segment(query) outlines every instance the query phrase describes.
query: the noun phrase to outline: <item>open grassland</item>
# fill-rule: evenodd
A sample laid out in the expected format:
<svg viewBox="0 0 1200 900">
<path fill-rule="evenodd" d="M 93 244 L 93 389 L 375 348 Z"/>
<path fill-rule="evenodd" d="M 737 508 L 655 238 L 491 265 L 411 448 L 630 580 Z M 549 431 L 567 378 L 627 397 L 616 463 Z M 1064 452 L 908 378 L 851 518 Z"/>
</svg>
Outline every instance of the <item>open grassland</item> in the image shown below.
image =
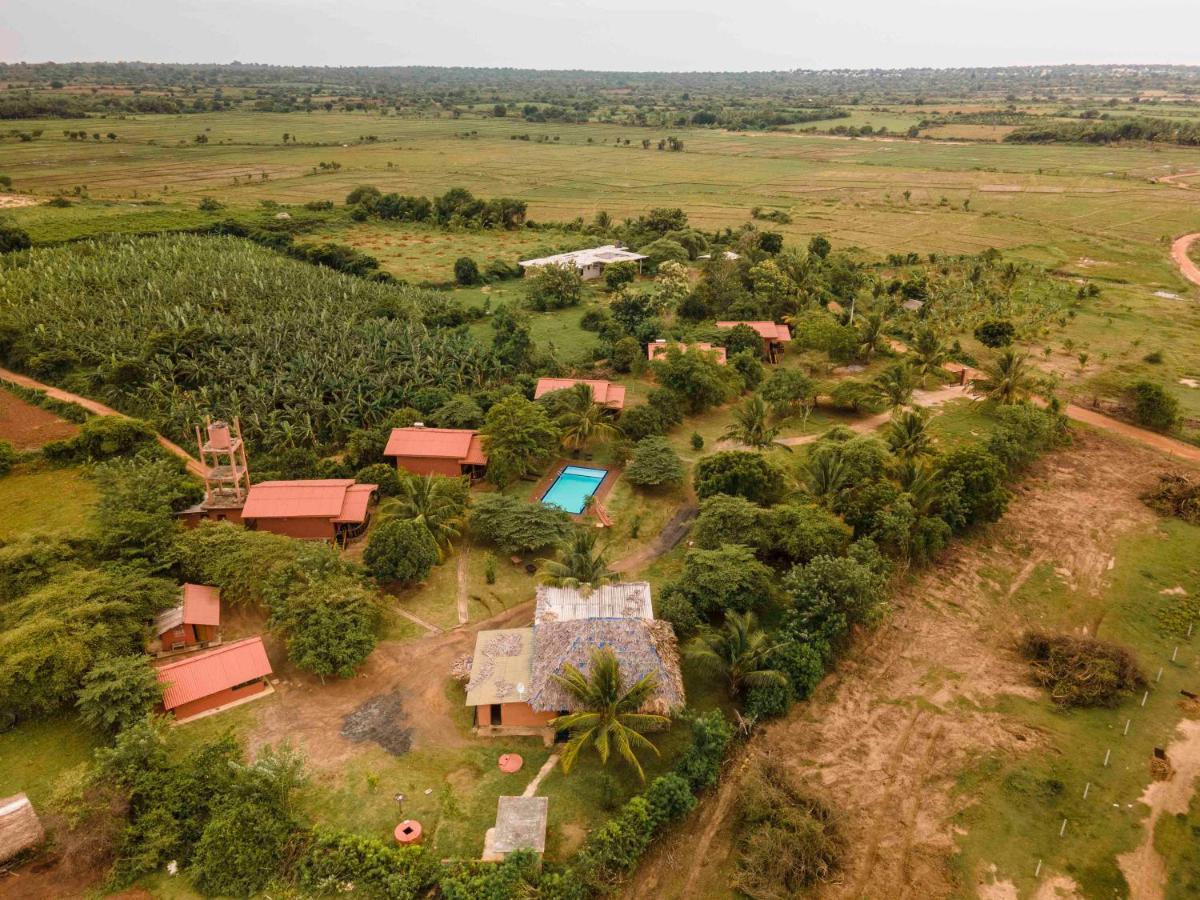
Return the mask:
<svg viewBox="0 0 1200 900">
<path fill-rule="evenodd" d="M 95 502 L 97 493 L 94 483 L 78 468 L 54 468 L 26 463 L 0 479 L 0 508 L 5 512 L 0 518 L 0 540 L 12 539 L 25 534 L 63 531 L 77 537 L 89 529 L 88 516 Z"/>
</svg>

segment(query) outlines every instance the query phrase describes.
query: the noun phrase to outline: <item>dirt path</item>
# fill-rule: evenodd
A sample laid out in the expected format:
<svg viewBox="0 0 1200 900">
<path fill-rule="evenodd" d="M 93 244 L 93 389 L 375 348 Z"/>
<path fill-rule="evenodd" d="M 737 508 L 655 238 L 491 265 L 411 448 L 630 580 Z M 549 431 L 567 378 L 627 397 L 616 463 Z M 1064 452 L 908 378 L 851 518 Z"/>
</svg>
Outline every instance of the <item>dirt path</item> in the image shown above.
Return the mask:
<svg viewBox="0 0 1200 900">
<path fill-rule="evenodd" d="M 674 548 L 687 532 L 698 513 L 698 505 L 695 497 L 690 495 L 689 490 L 689 496 L 652 540 L 644 546 L 613 562 L 611 566 L 614 571 L 628 575 L 634 574 Z"/>
<path fill-rule="evenodd" d="M 0 379 L 28 388 L 43 392 L 50 398 L 77 405 L 99 416 L 115 416 L 125 418 L 130 418 L 110 407 L 97 401 L 42 383 L 29 377 L 0 367 Z M 161 435 L 157 435 L 158 442 L 166 450 L 184 461 L 189 472 L 199 477 L 203 477 L 205 473 L 204 467 L 184 449 Z"/>
<path fill-rule="evenodd" d="M 456 606 L 457 617 L 459 625 L 465 625 L 469 620 L 469 597 L 468 590 L 470 545 L 465 539 L 460 546 L 456 572 L 457 582 Z"/>
<path fill-rule="evenodd" d="M 973 895 L 977 885 L 960 883 L 950 863 L 956 849 L 952 818 L 972 800 L 954 787 L 961 772 L 982 754 L 1019 754 L 1043 745 L 1044 737 L 1027 724 L 992 710 L 996 695 L 1035 696 L 1024 667 L 1011 647 L 1024 622 L 1007 606 L 1011 578 L 1028 577 L 1029 559 L 1050 559 L 1084 590 L 1098 595 L 1108 575 L 1112 544 L 1120 535 L 1155 519 L 1137 497 L 1167 465 L 1152 451 L 1082 431 L 1072 448 L 1042 459 L 1022 485 L 1003 520 L 968 541 L 954 545 L 940 562 L 899 587 L 893 598 L 894 612 L 876 631 L 861 635 L 854 649 L 807 703 L 798 705 L 787 718 L 763 728 L 750 743 L 747 754 L 767 756 L 793 770 L 796 777 L 844 813 L 852 855 L 838 883 L 827 885 L 818 896 L 838 898 L 934 898 Z M 735 763 L 720 789 L 704 801 L 695 815 L 648 857 L 626 892 L 626 897 L 666 899 L 731 896 L 728 884 L 733 861 L 739 764 Z"/>
<path fill-rule="evenodd" d="M 1192 244 L 1200 239 L 1200 232 L 1180 236 L 1172 245 L 1171 254 L 1173 259 L 1183 277 L 1196 286 L 1200 286 L 1200 267 L 1190 257 L 1188 252 Z"/>
</svg>

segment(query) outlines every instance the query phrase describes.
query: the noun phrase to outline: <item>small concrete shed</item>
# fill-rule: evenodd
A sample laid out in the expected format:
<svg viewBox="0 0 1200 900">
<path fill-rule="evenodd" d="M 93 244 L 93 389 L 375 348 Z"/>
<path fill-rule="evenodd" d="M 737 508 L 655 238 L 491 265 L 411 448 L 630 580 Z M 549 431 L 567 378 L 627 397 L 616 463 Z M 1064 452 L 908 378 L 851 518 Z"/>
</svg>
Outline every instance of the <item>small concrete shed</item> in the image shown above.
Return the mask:
<svg viewBox="0 0 1200 900">
<path fill-rule="evenodd" d="M 501 861 L 509 854 L 519 850 L 532 850 L 540 855 L 544 854 L 548 814 L 548 798 L 535 796 L 531 797 L 500 796 L 498 800 L 496 825 L 486 832 L 482 861 Z"/>
</svg>

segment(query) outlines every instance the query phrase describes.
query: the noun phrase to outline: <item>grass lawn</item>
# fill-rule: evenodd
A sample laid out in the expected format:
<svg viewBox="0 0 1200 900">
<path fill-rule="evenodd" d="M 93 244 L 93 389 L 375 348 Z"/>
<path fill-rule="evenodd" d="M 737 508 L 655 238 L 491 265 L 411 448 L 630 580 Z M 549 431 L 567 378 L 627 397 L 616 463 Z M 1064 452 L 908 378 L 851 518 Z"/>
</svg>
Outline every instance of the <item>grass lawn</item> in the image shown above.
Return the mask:
<svg viewBox="0 0 1200 900">
<path fill-rule="evenodd" d="M 1050 563 L 1041 564 L 1007 604 L 1031 625 L 1070 632 L 1087 623 L 1090 632 L 1132 648 L 1153 685 L 1144 707 L 1140 696 L 1128 698 L 1118 709 L 1059 710 L 1046 701 L 1003 696 L 994 709 L 1028 723 L 1046 738 L 1046 747 L 1017 757 L 983 755 L 965 769 L 957 788 L 974 801 L 957 819 L 964 831 L 955 864 L 965 880 L 983 864 L 996 864 L 1000 877 L 1012 879 L 1022 894 L 1033 889 L 1036 861 L 1073 877 L 1086 897 L 1124 895 L 1126 886 L 1114 859 L 1142 841 L 1145 808 L 1137 801 L 1149 780 L 1149 764 L 1154 747 L 1168 747 L 1180 715 L 1177 704 L 1180 688 L 1195 689 L 1195 638 L 1187 639 L 1184 621 L 1196 619 L 1200 577 L 1194 562 L 1200 529 L 1174 521 L 1164 521 L 1128 535 L 1118 543 L 1110 584 L 1099 607 L 1095 598 L 1075 594 Z M 1167 868 L 1183 865 L 1194 849 L 1177 840 L 1180 822 L 1161 825 L 1163 842 L 1173 849 Z M 1166 595 L 1162 590 L 1182 586 L 1187 596 Z M 1182 644 L 1178 663 L 1169 662 L 1175 644 Z M 1058 836 L 1064 817 L 1069 821 L 1064 836 Z M 1109 748 L 1112 752 L 1109 767 L 1102 764 Z M 1087 800 L 1082 797 L 1084 785 L 1091 783 Z M 1084 610 L 1091 610 L 1094 621 L 1086 622 Z M 1127 719 L 1133 719 L 1128 735 L 1123 734 Z M 1162 680 L 1154 684 L 1159 666 L 1163 668 Z M 1002 583 L 996 589 L 1005 596 L 1008 587 Z"/>
<path fill-rule="evenodd" d="M 986 442 L 996 425 L 996 421 L 988 412 L 985 406 L 974 400 L 966 398 L 951 401 L 933 410 L 929 423 L 929 431 L 936 440 L 938 449 L 944 452 L 968 444 Z"/>
<path fill-rule="evenodd" d="M 24 534 L 37 533 L 68 532 L 77 535 L 90 529 L 88 518 L 97 498 L 97 490 L 93 481 L 80 468 L 52 468 L 35 462 L 16 466 L 8 475 L 0 477 L 0 507 L 6 511 L 0 519 L 0 540 L 11 539 Z"/>
<path fill-rule="evenodd" d="M 93 750 L 101 743 L 97 736 L 71 715 L 62 715 L 53 718 L 24 722 L 11 731 L 0 734 L 0 797 L 22 792 L 27 793 L 35 807 L 44 807 L 53 792 L 56 780 L 65 771 L 90 760 Z"/>
</svg>

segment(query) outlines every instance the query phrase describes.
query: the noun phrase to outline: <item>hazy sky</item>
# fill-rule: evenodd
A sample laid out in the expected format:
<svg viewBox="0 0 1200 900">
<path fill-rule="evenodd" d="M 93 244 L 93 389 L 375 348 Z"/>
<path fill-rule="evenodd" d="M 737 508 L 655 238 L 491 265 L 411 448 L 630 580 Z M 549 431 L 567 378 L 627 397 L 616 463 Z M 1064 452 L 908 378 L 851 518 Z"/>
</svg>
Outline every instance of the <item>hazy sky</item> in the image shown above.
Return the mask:
<svg viewBox="0 0 1200 900">
<path fill-rule="evenodd" d="M 138 60 L 160 62 L 248 62 L 327 65 L 449 65 L 636 70 L 723 70 L 1048 64 L 1062 62 L 1200 63 L 1200 0 L 807 0 L 461 0 L 0 0 L 0 60 L 9 61 Z"/>
</svg>

